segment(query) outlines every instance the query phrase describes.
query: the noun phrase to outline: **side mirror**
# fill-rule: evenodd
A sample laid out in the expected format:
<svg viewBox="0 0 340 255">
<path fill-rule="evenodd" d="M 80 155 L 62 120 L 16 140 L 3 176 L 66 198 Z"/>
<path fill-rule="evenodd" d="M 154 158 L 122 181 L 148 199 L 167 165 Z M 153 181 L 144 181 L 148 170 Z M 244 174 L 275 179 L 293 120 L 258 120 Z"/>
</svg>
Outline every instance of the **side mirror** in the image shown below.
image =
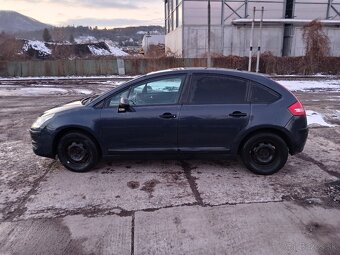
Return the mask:
<svg viewBox="0 0 340 255">
<path fill-rule="evenodd" d="M 129 100 L 125 97 L 121 97 L 118 109 L 118 112 L 125 112 L 130 109 L 130 105 Z"/>
</svg>

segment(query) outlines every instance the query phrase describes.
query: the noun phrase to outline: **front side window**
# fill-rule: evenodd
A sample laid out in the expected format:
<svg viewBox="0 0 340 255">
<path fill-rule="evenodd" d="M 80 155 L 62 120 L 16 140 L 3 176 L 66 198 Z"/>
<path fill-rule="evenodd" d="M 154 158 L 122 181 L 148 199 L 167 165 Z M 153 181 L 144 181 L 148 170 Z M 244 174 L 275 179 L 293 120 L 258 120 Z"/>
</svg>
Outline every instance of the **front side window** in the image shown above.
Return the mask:
<svg viewBox="0 0 340 255">
<path fill-rule="evenodd" d="M 184 76 L 180 77 L 176 77 L 166 78 L 145 83 L 132 87 L 129 94 L 128 98 L 132 105 L 148 105 L 171 104 L 177 104 L 180 94 L 180 89 L 183 82 Z"/>
<path fill-rule="evenodd" d="M 114 107 L 118 106 L 121 98 L 122 97 L 128 98 L 132 106 L 147 105 L 158 105 L 175 104 L 179 101 L 180 91 L 185 76 L 175 76 L 173 77 L 169 77 L 157 80 L 153 80 L 148 82 L 144 82 L 134 86 L 132 86 L 128 89 L 118 93 L 112 97 L 109 101 L 109 107 Z"/>
<path fill-rule="evenodd" d="M 243 104 L 247 103 L 246 97 L 247 91 L 247 80 L 232 77 L 223 75 L 207 74 L 197 74 L 193 76 L 191 84 L 191 89 L 189 103 L 192 104 Z"/>
<path fill-rule="evenodd" d="M 109 107 L 118 107 L 119 103 L 120 103 L 120 99 L 123 97 L 127 97 L 129 92 L 129 89 L 128 89 L 126 90 L 125 90 L 116 94 L 112 97 L 111 98 L 109 102 Z"/>
</svg>

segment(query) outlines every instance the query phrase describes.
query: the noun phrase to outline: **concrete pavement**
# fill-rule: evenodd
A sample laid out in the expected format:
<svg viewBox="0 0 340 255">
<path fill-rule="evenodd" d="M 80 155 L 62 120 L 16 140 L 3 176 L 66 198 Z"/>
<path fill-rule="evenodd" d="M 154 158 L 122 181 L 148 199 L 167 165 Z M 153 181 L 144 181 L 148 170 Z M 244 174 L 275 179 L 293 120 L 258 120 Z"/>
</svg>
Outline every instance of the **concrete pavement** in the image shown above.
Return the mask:
<svg viewBox="0 0 340 255">
<path fill-rule="evenodd" d="M 303 153 L 289 158 L 285 167 L 277 174 L 270 176 L 257 176 L 246 170 L 238 161 L 217 159 L 177 160 L 119 160 L 101 163 L 94 171 L 82 174 L 73 173 L 66 170 L 56 161 L 35 156 L 32 151 L 27 130 L 38 114 L 56 104 L 74 99 L 74 95 L 39 97 L 8 97 L 0 99 L 0 254 L 281 254 L 340 254 L 340 127 L 324 128 L 316 127 L 311 129 L 309 139 Z M 327 96 L 317 104 L 308 98 L 314 98 L 314 93 L 301 93 L 306 108 L 329 111 Z"/>
</svg>

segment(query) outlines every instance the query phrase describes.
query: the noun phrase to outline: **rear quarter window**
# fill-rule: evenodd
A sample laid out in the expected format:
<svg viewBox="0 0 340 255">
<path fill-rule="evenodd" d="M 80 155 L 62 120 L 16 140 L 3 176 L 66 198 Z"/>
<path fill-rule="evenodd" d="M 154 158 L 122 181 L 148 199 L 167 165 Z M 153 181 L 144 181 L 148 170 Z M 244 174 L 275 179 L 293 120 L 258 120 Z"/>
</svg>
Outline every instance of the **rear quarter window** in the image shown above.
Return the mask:
<svg viewBox="0 0 340 255">
<path fill-rule="evenodd" d="M 268 104 L 272 103 L 276 101 L 281 98 L 280 94 L 269 88 L 263 85 L 253 82 L 251 82 L 251 103 L 264 104 Z"/>
<path fill-rule="evenodd" d="M 243 104 L 247 103 L 246 97 L 247 93 L 247 80 L 229 76 L 217 74 L 194 74 L 191 81 L 191 85 L 189 103 L 192 104 Z"/>
</svg>

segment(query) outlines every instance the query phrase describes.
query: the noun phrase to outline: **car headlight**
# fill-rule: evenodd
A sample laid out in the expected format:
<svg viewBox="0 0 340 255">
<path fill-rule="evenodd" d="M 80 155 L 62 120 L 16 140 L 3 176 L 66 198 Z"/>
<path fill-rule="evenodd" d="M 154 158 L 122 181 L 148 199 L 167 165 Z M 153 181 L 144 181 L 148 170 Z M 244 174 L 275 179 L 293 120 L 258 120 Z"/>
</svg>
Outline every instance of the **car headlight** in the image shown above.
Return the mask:
<svg viewBox="0 0 340 255">
<path fill-rule="evenodd" d="M 45 114 L 47 115 L 43 115 L 36 119 L 36 121 L 32 124 L 31 128 L 33 129 L 37 129 L 41 127 L 45 122 L 54 117 L 54 114 Z"/>
</svg>

